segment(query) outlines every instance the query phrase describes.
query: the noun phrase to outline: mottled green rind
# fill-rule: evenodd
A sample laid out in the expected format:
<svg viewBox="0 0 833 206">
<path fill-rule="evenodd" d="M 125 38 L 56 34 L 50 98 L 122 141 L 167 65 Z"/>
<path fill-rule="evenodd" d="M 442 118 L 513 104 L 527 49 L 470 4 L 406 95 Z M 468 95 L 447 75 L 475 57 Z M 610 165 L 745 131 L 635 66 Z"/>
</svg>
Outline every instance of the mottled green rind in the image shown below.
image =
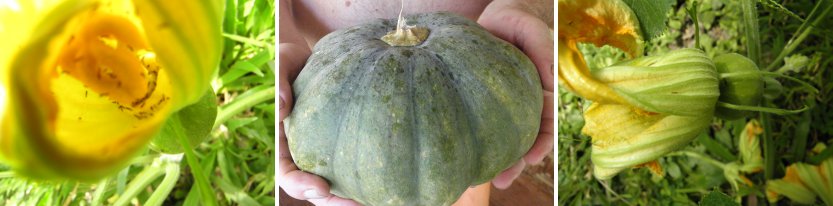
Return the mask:
<svg viewBox="0 0 833 206">
<path fill-rule="evenodd" d="M 759 74 L 759 70 L 755 63 L 746 57 L 736 53 L 729 53 L 720 55 L 714 58 L 714 64 L 719 74 L 732 73 L 747 72 L 748 74 L 723 78 L 720 81 L 720 94 L 719 101 L 736 105 L 757 106 L 763 97 L 764 89 L 764 83 L 763 76 Z M 730 109 L 722 107 L 717 107 L 715 114 L 717 117 L 728 120 L 739 119 L 751 115 L 752 111 L 742 111 Z"/>
<path fill-rule="evenodd" d="M 542 105 L 542 93 L 540 79 L 532 62 L 519 50 L 510 44 L 493 36 L 473 21 L 448 13 L 429 13 L 406 17 L 408 25 L 424 27 L 430 29 L 427 41 L 412 47 L 392 47 L 379 39 L 396 27 L 396 19 L 382 20 L 333 32 L 318 41 L 306 65 L 292 85 L 296 101 L 291 115 L 284 120 L 289 149 L 299 169 L 319 175 L 329 181 L 332 193 L 368 205 L 450 205 L 470 186 L 488 181 L 520 159 L 532 145 L 538 132 Z"/>
</svg>

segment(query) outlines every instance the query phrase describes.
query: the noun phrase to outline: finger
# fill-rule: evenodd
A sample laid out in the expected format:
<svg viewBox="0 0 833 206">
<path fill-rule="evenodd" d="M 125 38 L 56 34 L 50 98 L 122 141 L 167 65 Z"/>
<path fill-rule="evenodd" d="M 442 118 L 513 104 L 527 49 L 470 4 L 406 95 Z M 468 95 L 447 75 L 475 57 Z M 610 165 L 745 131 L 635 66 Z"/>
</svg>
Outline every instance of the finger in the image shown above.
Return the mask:
<svg viewBox="0 0 833 206">
<path fill-rule="evenodd" d="M 523 170 L 525 166 L 525 161 L 521 160 L 516 163 L 516 164 L 509 168 L 510 169 L 505 170 L 492 180 L 492 184 L 499 189 L 505 189 L 509 187 L 516 178 L 520 175 Z"/>
<path fill-rule="evenodd" d="M 279 134 L 279 163 L 277 176 L 279 185 L 288 195 L 301 200 L 325 198 L 332 195 L 329 192 L 329 187 L 325 180 L 318 176 L 304 172 L 298 169 L 294 163 L 288 148 L 283 126 L 281 124 Z"/>
<path fill-rule="evenodd" d="M 279 46 L 279 70 L 278 74 L 279 82 L 279 121 L 282 121 L 291 111 L 294 99 L 291 87 L 291 82 L 296 78 L 298 73 L 303 66 L 310 53 L 308 48 L 305 46 L 292 43 L 281 43 Z"/>
<path fill-rule="evenodd" d="M 536 141 L 524 157 L 525 162 L 530 165 L 534 165 L 540 163 L 549 153 L 553 151 L 554 145 L 554 119 L 553 121 L 554 111 L 553 104 L 554 100 L 552 92 L 544 91 L 544 100 L 542 116 L 539 132 Z"/>
<path fill-rule="evenodd" d="M 361 204 L 351 200 L 338 197 L 334 195 L 328 197 L 319 199 L 309 199 L 310 202 L 318 206 L 361 206 Z"/>
<path fill-rule="evenodd" d="M 478 22 L 485 28 L 497 36 L 512 43 L 520 48 L 533 62 L 538 70 L 543 88 L 548 91 L 552 92 L 554 88 L 554 34 L 544 22 L 532 15 L 517 9 L 503 9 L 499 11 L 481 16 Z"/>
</svg>

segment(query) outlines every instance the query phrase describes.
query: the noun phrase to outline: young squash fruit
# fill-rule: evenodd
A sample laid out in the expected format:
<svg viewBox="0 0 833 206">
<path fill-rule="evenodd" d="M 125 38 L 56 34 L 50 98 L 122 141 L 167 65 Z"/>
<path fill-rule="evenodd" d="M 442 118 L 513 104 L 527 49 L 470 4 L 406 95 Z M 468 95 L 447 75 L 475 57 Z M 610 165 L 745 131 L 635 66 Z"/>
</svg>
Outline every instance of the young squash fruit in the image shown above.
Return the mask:
<svg viewBox="0 0 833 206">
<path fill-rule="evenodd" d="M 302 170 L 316 174 L 328 180 L 333 194 L 368 205 L 451 205 L 469 187 L 487 182 L 517 161 L 530 149 L 538 132 L 542 107 L 542 89 L 538 73 L 528 57 L 512 45 L 494 36 L 471 20 L 449 13 L 426 13 L 407 17 L 409 27 L 393 32 L 397 27 L 397 19 L 381 20 L 333 32 L 320 40 L 293 85 L 296 101 L 291 115 L 284 120 L 289 149 L 296 164 Z"/>
<path fill-rule="evenodd" d="M 758 72 L 760 71 L 754 62 L 742 55 L 735 53 L 726 53 L 713 58 L 714 64 L 719 74 L 739 74 L 737 75 L 721 78 L 720 83 L 720 94 L 719 101 L 737 105 L 752 106 L 757 106 L 764 94 L 764 83 L 763 76 Z M 735 110 L 723 107 L 716 107 L 715 116 L 728 120 L 733 120 L 742 118 L 750 115 L 753 111 L 745 111 Z"/>
</svg>

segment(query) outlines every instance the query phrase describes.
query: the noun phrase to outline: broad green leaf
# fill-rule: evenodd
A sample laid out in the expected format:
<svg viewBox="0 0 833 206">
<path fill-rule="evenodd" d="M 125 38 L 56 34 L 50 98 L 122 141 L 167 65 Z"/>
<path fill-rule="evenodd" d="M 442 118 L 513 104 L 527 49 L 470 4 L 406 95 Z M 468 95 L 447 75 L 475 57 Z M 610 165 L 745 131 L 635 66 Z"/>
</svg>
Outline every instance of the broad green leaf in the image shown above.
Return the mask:
<svg viewBox="0 0 833 206">
<path fill-rule="evenodd" d="M 739 206 L 739 204 L 733 201 L 730 197 L 725 194 L 724 194 L 719 191 L 712 191 L 703 198 L 699 204 L 701 206 Z"/>
<path fill-rule="evenodd" d="M 666 21 L 668 12 L 669 12 L 674 1 L 666 0 L 653 1 L 643 0 L 624 0 L 625 3 L 628 4 L 636 15 L 641 27 L 645 41 L 649 41 L 663 33 L 666 28 Z"/>
<path fill-rule="evenodd" d="M 206 139 L 211 131 L 217 114 L 217 105 L 215 95 L 210 90 L 196 103 L 188 106 L 179 111 L 166 121 L 161 130 L 152 141 L 150 145 L 151 149 L 165 153 L 182 153 L 183 149 L 177 140 L 175 127 L 182 126 L 192 146 L 196 146 Z M 171 121 L 179 121 L 179 123 L 175 123 Z"/>
</svg>

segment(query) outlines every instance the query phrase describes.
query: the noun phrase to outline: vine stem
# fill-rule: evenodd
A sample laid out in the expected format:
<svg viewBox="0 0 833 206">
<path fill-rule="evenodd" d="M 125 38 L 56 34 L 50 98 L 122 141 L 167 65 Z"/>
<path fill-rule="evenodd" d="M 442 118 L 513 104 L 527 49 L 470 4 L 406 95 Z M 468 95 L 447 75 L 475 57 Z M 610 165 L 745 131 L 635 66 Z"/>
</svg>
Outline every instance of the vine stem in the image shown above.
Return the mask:
<svg viewBox="0 0 833 206">
<path fill-rule="evenodd" d="M 157 206 L 162 205 L 165 199 L 167 198 L 174 187 L 180 175 L 180 164 L 179 160 L 172 160 L 170 161 L 165 161 L 164 165 L 165 169 L 165 176 L 162 181 L 157 187 L 145 203 L 146 206 Z M 181 153 L 178 157 L 181 158 Z"/>
<path fill-rule="evenodd" d="M 726 164 L 701 154 L 689 151 L 680 151 L 669 153 L 669 156 L 686 156 L 702 160 L 705 162 L 709 163 L 718 167 L 722 169 L 720 170 L 725 170 L 726 166 Z"/>
<path fill-rule="evenodd" d="M 155 180 L 155 179 L 163 174 L 163 170 L 160 170 L 160 165 L 155 162 L 150 165 L 146 167 L 136 176 L 132 180 L 128 185 L 124 193 L 120 195 L 114 204 L 116 206 L 121 206 L 128 205 L 131 199 L 132 199 L 141 192 L 144 188 Z"/>
<path fill-rule="evenodd" d="M 745 34 L 747 42 L 746 44 L 747 52 L 747 57 L 751 59 L 758 65 L 761 61 L 760 56 L 761 52 L 760 47 L 760 36 L 758 23 L 757 4 L 755 0 L 741 0 L 742 20 L 746 30 Z"/>
<path fill-rule="evenodd" d="M 102 199 L 105 198 L 104 195 L 108 185 L 109 178 L 104 178 L 104 179 L 100 181 L 96 187 L 96 191 L 94 192 L 93 199 L 91 205 L 93 206 L 97 206 L 101 205 Z"/>
<path fill-rule="evenodd" d="M 234 100 L 230 103 L 221 107 L 214 124 L 214 128 L 216 128 L 220 125 L 224 123 L 229 119 L 235 115 L 248 109 L 255 105 L 259 104 L 265 101 L 270 100 L 275 98 L 275 87 L 271 85 L 271 87 L 256 89 L 253 93 Z"/>
<path fill-rule="evenodd" d="M 193 176 L 203 204 L 205 205 L 214 206 L 218 203 L 209 182 L 206 172 L 202 167 L 197 157 L 193 147 L 191 146 L 178 115 L 173 115 L 170 120 L 174 125 L 175 134 L 176 138 L 185 152 L 186 160 L 191 169 L 191 172 Z"/>
<path fill-rule="evenodd" d="M 813 30 L 819 22 L 826 18 L 826 17 L 830 12 L 833 8 L 833 3 L 826 1 L 819 1 L 811 12 L 809 16 L 813 16 L 822 3 L 828 2 L 829 4 L 820 14 L 810 21 L 809 22 L 810 18 L 802 24 L 784 48 L 779 54 L 767 67 L 765 71 L 771 71 L 775 70 L 775 67 L 780 64 L 781 60 L 797 48 L 797 46 L 803 42 L 806 38 Z M 785 72 L 780 70 L 777 72 Z"/>
<path fill-rule="evenodd" d="M 797 78 L 782 74 L 782 73 L 775 72 L 757 71 L 749 71 L 747 72 L 741 72 L 723 73 L 719 75 L 720 80 L 721 79 L 728 78 L 753 74 L 759 74 L 767 76 L 781 77 L 792 81 L 798 83 L 807 88 L 812 92 L 816 94 L 820 91 L 808 83 L 804 81 Z"/>
</svg>

